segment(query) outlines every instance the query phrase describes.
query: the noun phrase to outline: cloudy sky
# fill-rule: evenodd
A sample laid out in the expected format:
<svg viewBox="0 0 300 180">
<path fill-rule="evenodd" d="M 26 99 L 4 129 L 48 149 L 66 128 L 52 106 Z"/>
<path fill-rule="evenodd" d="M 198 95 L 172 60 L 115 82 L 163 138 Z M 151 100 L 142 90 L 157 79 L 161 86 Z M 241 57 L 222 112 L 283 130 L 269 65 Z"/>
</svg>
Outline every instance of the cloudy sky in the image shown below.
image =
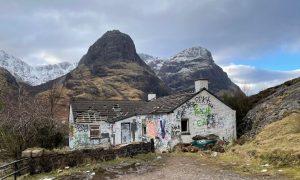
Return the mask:
<svg viewBox="0 0 300 180">
<path fill-rule="evenodd" d="M 194 46 L 203 46 L 212 52 L 214 59 L 228 74 L 232 80 L 244 89 L 250 89 L 250 93 L 254 93 L 267 87 L 275 85 L 292 78 L 300 77 L 300 0 L 154 0 L 150 1 L 134 0 L 109 0 L 105 1 L 95 0 L 53 0 L 49 1 L 43 0 L 0 0 L 0 48 L 32 65 L 51 64 L 64 61 L 74 62 L 79 60 L 86 52 L 89 46 L 108 30 L 117 29 L 130 35 L 135 43 L 137 51 L 160 57 L 169 57 L 186 48 Z"/>
</svg>

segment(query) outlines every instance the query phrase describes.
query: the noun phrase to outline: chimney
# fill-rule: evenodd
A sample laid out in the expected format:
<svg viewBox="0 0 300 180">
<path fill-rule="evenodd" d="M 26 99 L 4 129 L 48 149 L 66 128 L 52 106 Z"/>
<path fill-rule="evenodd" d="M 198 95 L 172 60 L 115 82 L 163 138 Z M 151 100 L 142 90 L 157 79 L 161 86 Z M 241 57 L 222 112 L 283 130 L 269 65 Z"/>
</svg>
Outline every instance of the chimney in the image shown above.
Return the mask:
<svg viewBox="0 0 300 180">
<path fill-rule="evenodd" d="M 195 82 L 195 93 L 197 93 L 198 92 L 204 88 L 208 90 L 208 80 L 206 79 L 200 79 L 196 81 Z"/>
<path fill-rule="evenodd" d="M 151 101 L 156 99 L 156 94 L 148 94 L 148 101 Z"/>
</svg>

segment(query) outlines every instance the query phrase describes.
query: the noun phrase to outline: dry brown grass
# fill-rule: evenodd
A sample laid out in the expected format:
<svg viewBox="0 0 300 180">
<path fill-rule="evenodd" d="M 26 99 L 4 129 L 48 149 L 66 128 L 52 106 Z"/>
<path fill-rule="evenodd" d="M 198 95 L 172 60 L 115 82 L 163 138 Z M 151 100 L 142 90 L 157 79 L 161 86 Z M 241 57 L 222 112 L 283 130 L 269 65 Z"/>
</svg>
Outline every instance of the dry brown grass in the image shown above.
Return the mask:
<svg viewBox="0 0 300 180">
<path fill-rule="evenodd" d="M 267 168 L 269 173 L 278 173 L 278 169 L 281 169 L 283 175 L 284 174 L 296 178 L 300 178 L 300 111 L 293 113 L 282 119 L 267 126 L 252 140 L 242 145 L 236 145 L 232 147 L 225 153 L 219 158 L 222 160 L 228 162 L 234 162 L 240 165 L 238 169 L 252 173 L 260 173 L 261 170 L 266 168 L 261 166 L 264 164 L 269 164 L 271 165 Z"/>
</svg>

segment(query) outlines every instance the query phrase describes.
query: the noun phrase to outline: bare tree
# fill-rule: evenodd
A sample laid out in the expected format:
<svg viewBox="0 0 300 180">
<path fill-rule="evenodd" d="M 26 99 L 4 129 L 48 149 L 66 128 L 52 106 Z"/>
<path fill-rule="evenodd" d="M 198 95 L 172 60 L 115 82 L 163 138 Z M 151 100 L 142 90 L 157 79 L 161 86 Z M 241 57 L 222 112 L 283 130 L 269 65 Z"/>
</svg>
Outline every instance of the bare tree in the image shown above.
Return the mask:
<svg viewBox="0 0 300 180">
<path fill-rule="evenodd" d="M 28 95 L 21 87 L 19 89 L 17 97 L 13 97 L 6 94 L 0 94 L 0 98 L 3 103 L 2 108 L 0 112 L 0 150 L 5 150 L 6 153 L 1 153 L 2 155 L 16 157 L 20 155 L 21 151 L 28 147 L 39 146 L 51 147 L 54 146 L 51 138 L 56 136 L 62 133 L 61 129 L 62 123 L 54 117 L 57 104 L 58 101 L 61 96 L 60 93 L 63 91 L 54 87 L 48 91 L 46 98 L 35 98 Z"/>
</svg>

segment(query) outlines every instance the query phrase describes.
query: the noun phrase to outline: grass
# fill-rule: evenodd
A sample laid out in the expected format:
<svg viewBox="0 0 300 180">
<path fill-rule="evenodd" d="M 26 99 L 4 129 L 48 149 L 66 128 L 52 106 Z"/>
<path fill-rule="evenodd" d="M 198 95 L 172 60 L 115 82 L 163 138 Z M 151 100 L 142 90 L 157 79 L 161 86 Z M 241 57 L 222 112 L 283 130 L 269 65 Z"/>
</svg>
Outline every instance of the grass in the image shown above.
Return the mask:
<svg viewBox="0 0 300 180">
<path fill-rule="evenodd" d="M 59 173 L 58 172 L 57 170 L 46 173 L 44 173 L 33 175 L 22 177 L 22 179 L 29 180 L 36 180 L 48 177 L 48 178 L 53 177 L 57 178 L 58 177 L 66 176 L 71 175 L 77 173 L 89 171 L 92 172 L 100 168 L 104 168 L 111 167 L 122 164 L 126 163 L 127 164 L 132 164 L 136 163 L 145 164 L 153 166 L 159 166 L 161 163 L 161 161 L 158 161 L 156 157 L 159 155 L 155 153 L 148 153 L 146 154 L 141 154 L 131 157 L 118 158 L 110 161 L 93 161 L 85 163 L 85 164 L 74 167 L 67 169 L 63 169 L 63 171 Z"/>
<path fill-rule="evenodd" d="M 228 151 L 219 157 L 219 160 L 229 163 L 236 164 L 236 169 L 240 171 L 245 173 L 256 174 L 261 174 L 263 169 L 268 169 L 264 174 L 273 175 L 284 175 L 292 177 L 300 180 L 300 112 L 295 112 L 281 120 L 268 125 L 252 140 L 242 145 L 236 145 L 228 149 Z"/>
</svg>

